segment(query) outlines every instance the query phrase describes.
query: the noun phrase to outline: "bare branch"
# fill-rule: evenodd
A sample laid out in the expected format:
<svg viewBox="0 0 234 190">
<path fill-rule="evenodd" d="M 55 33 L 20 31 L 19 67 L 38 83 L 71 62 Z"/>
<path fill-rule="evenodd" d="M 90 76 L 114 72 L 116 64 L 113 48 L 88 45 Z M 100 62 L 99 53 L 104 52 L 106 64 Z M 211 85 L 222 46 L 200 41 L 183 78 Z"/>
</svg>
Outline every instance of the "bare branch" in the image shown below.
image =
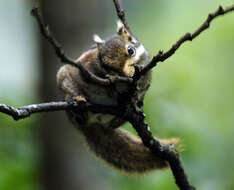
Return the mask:
<svg viewBox="0 0 234 190">
<path fill-rule="evenodd" d="M 137 81 L 148 71 L 157 65 L 158 62 L 163 62 L 175 53 L 175 52 L 185 41 L 191 41 L 195 38 L 202 32 L 208 28 L 213 19 L 221 15 L 225 14 L 234 10 L 234 5 L 224 10 L 221 6 L 215 13 L 209 15 L 205 22 L 192 34 L 188 33 L 181 37 L 165 54 L 161 49 L 156 56 L 154 56 L 150 63 L 142 69 L 137 68 L 134 77 L 134 83 L 132 89 L 126 95 L 126 99 L 124 102 L 124 106 L 113 107 L 109 106 L 95 105 L 88 103 L 89 102 L 80 104 L 76 102 L 51 102 L 31 105 L 20 107 L 18 109 L 4 104 L 0 104 L 0 112 L 4 113 L 12 117 L 16 120 L 22 119 L 28 117 L 32 114 L 42 112 L 46 112 L 63 110 L 80 109 L 90 111 L 97 113 L 106 113 L 116 115 L 130 122 L 138 133 L 142 140 L 145 146 L 149 148 L 154 154 L 168 161 L 169 164 L 175 178 L 176 183 L 181 190 L 194 190 L 195 188 L 191 186 L 185 173 L 179 157 L 175 151 L 170 147 L 162 145 L 161 143 L 153 138 L 152 133 L 148 130 L 148 126 L 144 121 L 144 116 L 142 112 L 137 112 L 134 106 L 129 102 L 136 99 L 131 95 L 135 92 Z M 61 61 L 79 68 L 84 75 L 88 79 L 101 85 L 110 85 L 119 81 L 132 82 L 130 79 L 123 77 L 118 77 L 112 76 L 108 78 L 101 78 L 91 73 L 85 68 L 83 67 L 82 63 L 73 61 L 72 59 L 66 56 L 62 48 L 56 40 L 51 34 L 49 29 L 42 21 L 42 19 L 38 12 L 38 8 L 34 8 L 32 11 L 32 15 L 36 18 L 43 36 L 48 40 L 55 50 L 56 54 Z M 118 16 L 122 21 L 126 28 L 130 31 L 130 29 L 126 20 L 124 10 L 122 9 L 118 0 L 113 0 Z"/>
<path fill-rule="evenodd" d="M 145 146 L 149 148 L 153 154 L 163 159 L 163 160 L 167 160 L 169 164 L 175 179 L 175 181 L 180 190 L 195 190 L 195 188 L 189 183 L 188 178 L 185 172 L 181 162 L 178 154 L 174 151 L 173 147 L 163 145 L 161 142 L 155 139 L 149 129 L 149 127 L 144 121 L 144 114 L 132 110 L 133 106 L 126 111 L 125 119 L 129 121 L 137 132 Z"/>
<path fill-rule="evenodd" d="M 44 24 L 43 21 L 43 20 L 39 12 L 39 8 L 37 7 L 36 7 L 31 10 L 32 17 L 33 15 L 36 19 L 40 29 L 40 31 L 44 38 L 52 45 L 55 50 L 57 57 L 60 58 L 61 62 L 63 62 L 71 65 L 75 67 L 78 67 L 76 62 L 67 56 L 63 50 L 61 46 L 53 36 L 49 28 L 49 26 Z"/>
<path fill-rule="evenodd" d="M 3 113 L 12 117 L 13 117 L 14 120 L 18 120 L 26 118 L 31 116 L 31 114 L 45 112 L 49 112 L 65 110 L 77 109 L 81 109 L 85 111 L 91 111 L 97 113 L 107 113 L 117 115 L 120 113 L 117 107 L 109 106 L 97 105 L 88 103 L 88 102 L 80 104 L 79 103 L 75 101 L 69 102 L 64 101 L 60 101 L 58 102 L 52 102 L 35 104 L 24 106 L 17 108 L 3 104 L 0 104 L 0 113 Z"/>
<path fill-rule="evenodd" d="M 117 14 L 118 17 L 122 22 L 127 30 L 131 33 L 131 31 L 126 19 L 125 14 L 125 12 L 121 5 L 120 0 L 113 0 Z"/>
<path fill-rule="evenodd" d="M 13 117 L 14 120 L 24 119 L 24 118 L 28 117 L 32 114 L 34 113 L 45 112 L 56 111 L 70 109 L 73 105 L 72 103 L 66 102 L 50 102 L 48 103 L 34 104 L 17 108 L 3 104 L 0 104 L 0 112 L 1 112 Z"/>
<path fill-rule="evenodd" d="M 209 28 L 211 22 L 217 17 L 228 13 L 232 11 L 234 11 L 234 5 L 230 6 L 225 9 L 221 6 L 213 13 L 210 13 L 205 21 L 196 31 L 191 34 L 192 33 L 187 33 L 178 40 L 167 52 L 163 53 L 163 52 L 161 49 L 156 56 L 154 56 L 150 63 L 144 67 L 141 71 L 134 76 L 134 80 L 137 80 L 142 76 L 148 71 L 157 65 L 158 62 L 162 62 L 171 57 L 182 44 L 187 41 L 191 41 L 195 38 L 202 32 Z"/>
<path fill-rule="evenodd" d="M 117 82 L 126 82 L 131 83 L 132 81 L 132 79 L 124 77 L 116 76 L 111 76 L 104 79 L 105 78 L 101 78 L 87 70 L 83 65 L 81 62 L 78 62 L 74 60 L 67 56 L 62 48 L 62 47 L 54 37 L 51 32 L 49 28 L 49 26 L 44 24 L 41 16 L 39 13 L 39 8 L 36 7 L 31 10 L 32 17 L 33 15 L 36 19 L 40 29 L 41 33 L 47 41 L 51 44 L 55 51 L 57 56 L 61 61 L 62 62 L 69 64 L 79 69 L 80 69 L 84 76 L 92 82 L 102 85 L 103 85 L 107 86 Z"/>
<path fill-rule="evenodd" d="M 144 144 L 147 147 L 156 155 L 163 159 L 168 161 L 175 178 L 176 183 L 181 190 L 195 190 L 189 183 L 180 160 L 176 152 L 170 146 L 165 146 L 153 137 L 151 132 L 148 129 L 148 125 L 144 121 L 144 114 L 135 111 L 134 105 L 129 106 L 129 107 L 122 110 L 122 108 L 118 107 L 107 106 L 90 104 L 88 102 L 80 104 L 76 102 L 71 102 L 61 101 L 59 102 L 52 102 L 36 104 L 29 105 L 18 108 L 16 108 L 4 104 L 0 104 L 0 112 L 4 113 L 10 116 L 15 120 L 23 119 L 30 116 L 31 114 L 43 112 L 48 112 L 65 110 L 80 109 L 84 111 L 91 111 L 97 113 L 111 114 L 116 115 L 130 122 L 138 133 Z"/>
</svg>

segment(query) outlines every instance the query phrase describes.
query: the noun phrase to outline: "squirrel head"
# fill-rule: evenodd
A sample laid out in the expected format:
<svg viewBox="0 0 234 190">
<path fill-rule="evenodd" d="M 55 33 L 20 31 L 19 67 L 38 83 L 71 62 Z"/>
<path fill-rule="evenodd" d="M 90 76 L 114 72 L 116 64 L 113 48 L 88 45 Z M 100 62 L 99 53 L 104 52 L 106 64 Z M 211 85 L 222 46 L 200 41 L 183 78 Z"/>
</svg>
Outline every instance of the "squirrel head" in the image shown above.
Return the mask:
<svg viewBox="0 0 234 190">
<path fill-rule="evenodd" d="M 99 59 L 100 59 L 103 66 L 104 67 L 112 74 L 116 74 L 129 77 L 133 76 L 135 70 L 134 66 L 137 65 L 142 66 L 148 63 L 150 58 L 149 54 L 141 43 L 127 30 L 121 21 L 117 21 L 117 34 L 115 34 L 109 38 L 105 40 L 102 40 L 98 35 L 94 35 L 94 40 L 97 45 L 97 47 L 99 55 Z"/>
</svg>

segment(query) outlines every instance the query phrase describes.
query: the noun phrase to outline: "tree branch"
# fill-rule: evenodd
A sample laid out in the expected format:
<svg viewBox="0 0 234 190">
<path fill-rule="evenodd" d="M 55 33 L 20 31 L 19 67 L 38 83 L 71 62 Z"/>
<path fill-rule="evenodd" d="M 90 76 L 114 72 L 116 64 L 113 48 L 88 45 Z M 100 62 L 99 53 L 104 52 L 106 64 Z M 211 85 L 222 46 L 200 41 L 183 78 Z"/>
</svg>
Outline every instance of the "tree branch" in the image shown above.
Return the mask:
<svg viewBox="0 0 234 190">
<path fill-rule="evenodd" d="M 144 113 L 136 111 L 135 107 L 129 101 L 125 101 L 126 106 L 112 107 L 110 106 L 94 105 L 87 102 L 80 104 L 76 102 L 66 102 L 62 101 L 60 102 L 51 102 L 31 105 L 15 108 L 4 104 L 0 104 L 0 112 L 4 113 L 12 117 L 16 120 L 22 119 L 30 116 L 31 114 L 43 112 L 49 112 L 62 110 L 81 109 L 85 111 L 91 111 L 97 113 L 106 113 L 116 115 L 130 122 L 138 133 L 145 146 L 149 148 L 153 154 L 154 154 L 165 160 L 167 160 L 173 173 L 176 183 L 181 190 L 194 190 L 195 188 L 191 186 L 186 175 L 178 155 L 177 154 L 172 147 L 166 146 L 162 144 L 152 136 L 148 126 L 144 120 Z M 209 15 L 205 22 L 192 34 L 188 33 L 183 36 L 165 53 L 161 50 L 159 52 L 151 61 L 151 62 L 142 69 L 137 68 L 133 78 L 134 80 L 134 84 L 131 92 L 127 94 L 129 100 L 132 94 L 135 90 L 137 81 L 147 72 L 151 69 L 156 66 L 158 62 L 163 62 L 175 53 L 178 48 L 186 41 L 191 41 L 195 38 L 202 32 L 208 28 L 212 20 L 221 15 L 225 14 L 234 10 L 234 6 L 224 9 L 220 6 L 217 11 Z M 81 71 L 88 79 L 101 85 L 110 85 L 119 81 L 132 82 L 124 77 L 115 77 L 103 79 L 91 73 L 85 68 L 83 67 L 82 63 L 73 61 L 72 59 L 66 56 L 62 48 L 50 32 L 49 27 L 44 24 L 40 15 L 38 12 L 38 8 L 34 8 L 31 13 L 36 19 L 39 25 L 42 35 L 48 40 L 55 50 L 56 54 L 61 61 L 67 63 L 80 69 Z M 124 10 L 122 9 L 118 0 L 113 0 L 118 17 L 121 19 L 125 26 L 130 31 L 130 29 L 126 20 Z"/>
<path fill-rule="evenodd" d="M 87 102 L 86 103 L 82 102 L 81 104 L 75 101 L 68 102 L 64 101 L 60 101 L 58 102 L 51 102 L 35 104 L 24 106 L 17 108 L 3 104 L 0 104 L 0 113 L 3 113 L 10 116 L 15 120 L 18 120 L 26 118 L 31 116 L 31 114 L 45 112 L 49 112 L 66 110 L 77 109 L 81 109 L 84 111 L 91 111 L 95 113 L 99 113 L 119 115 L 119 113 L 120 113 L 118 108 L 113 106 L 106 106 L 95 104 L 91 104 Z"/>
<path fill-rule="evenodd" d="M 40 8 L 36 7 L 31 10 L 31 15 L 36 19 L 41 33 L 46 40 L 51 44 L 55 51 L 58 58 L 60 58 L 61 62 L 63 62 L 71 65 L 75 67 L 78 67 L 77 63 L 72 59 L 67 56 L 62 48 L 62 47 L 54 37 L 51 32 L 48 25 L 45 25 L 42 18 L 41 14 L 39 13 L 39 9 Z"/>
<path fill-rule="evenodd" d="M 234 5 L 230 6 L 225 9 L 221 6 L 213 13 L 210 13 L 204 23 L 195 31 L 191 34 L 192 33 L 187 33 L 178 40 L 167 52 L 163 53 L 163 50 L 160 50 L 156 56 L 154 56 L 150 63 L 143 68 L 142 67 L 141 71 L 134 76 L 134 80 L 137 80 L 147 72 L 157 65 L 158 62 L 162 62 L 164 61 L 173 55 L 179 48 L 183 43 L 187 41 L 191 41 L 204 31 L 209 28 L 210 24 L 213 20 L 219 16 L 226 14 L 232 11 L 234 11 Z"/>
<path fill-rule="evenodd" d="M 176 181 L 176 183 L 181 190 L 192 190 L 196 189 L 189 184 L 189 183 L 181 162 L 178 155 L 174 150 L 173 147 L 165 146 L 153 137 L 151 131 L 150 133 L 149 127 L 144 121 L 144 114 L 136 111 L 133 105 L 131 105 L 123 110 L 119 107 L 107 106 L 91 104 L 87 102 L 80 104 L 74 101 L 72 102 L 61 101 L 59 102 L 52 102 L 36 104 L 29 105 L 18 108 L 16 108 L 4 104 L 0 104 L 0 112 L 4 113 L 10 116 L 15 120 L 23 119 L 30 116 L 31 114 L 43 112 L 48 112 L 65 110 L 80 109 L 84 111 L 91 111 L 95 113 L 111 114 L 116 115 L 130 122 L 135 129 L 142 140 L 145 146 L 149 148 L 152 152 L 152 153 L 161 158 L 168 161 Z"/>
<path fill-rule="evenodd" d="M 86 69 L 81 62 L 76 61 L 67 56 L 62 48 L 62 47 L 54 37 L 51 32 L 49 28 L 49 26 L 44 24 L 41 16 L 39 13 L 39 8 L 36 7 L 31 10 L 32 17 L 33 16 L 34 16 L 37 22 L 40 29 L 40 31 L 44 38 L 51 44 L 54 49 L 57 56 L 60 60 L 61 62 L 66 63 L 80 69 L 80 70 L 84 76 L 85 77 L 92 82 L 102 85 L 107 86 L 111 85 L 117 82 L 124 82 L 131 83 L 133 79 L 119 76 L 110 76 L 105 79 L 97 76 Z"/>
<path fill-rule="evenodd" d="M 154 154 L 164 160 L 168 161 L 169 164 L 175 179 L 175 181 L 180 190 L 195 190 L 195 188 L 189 183 L 188 178 L 185 172 L 182 164 L 179 157 L 178 153 L 175 152 L 173 147 L 163 145 L 159 140 L 157 140 L 153 137 L 149 127 L 148 124 L 145 123 L 144 118 L 144 114 L 139 112 L 138 113 L 132 108 L 134 107 L 130 107 L 128 111 L 127 109 L 125 116 L 125 119 L 129 121 L 137 132 L 145 146 L 149 148 L 153 154 Z"/>
<path fill-rule="evenodd" d="M 118 18 L 121 20 L 127 30 L 131 33 L 131 30 L 128 24 L 125 16 L 125 12 L 121 5 L 120 0 L 113 0 L 115 7 Z"/>
</svg>

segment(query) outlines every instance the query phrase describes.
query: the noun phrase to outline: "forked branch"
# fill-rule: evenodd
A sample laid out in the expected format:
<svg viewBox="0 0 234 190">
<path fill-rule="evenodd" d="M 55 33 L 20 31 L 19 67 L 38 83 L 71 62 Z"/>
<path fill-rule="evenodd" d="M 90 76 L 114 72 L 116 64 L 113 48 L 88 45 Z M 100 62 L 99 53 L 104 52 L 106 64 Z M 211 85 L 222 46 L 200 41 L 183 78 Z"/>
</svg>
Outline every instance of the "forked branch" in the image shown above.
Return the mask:
<svg viewBox="0 0 234 190">
<path fill-rule="evenodd" d="M 88 102 L 80 104 L 76 102 L 69 102 L 61 101 L 59 102 L 52 102 L 36 104 L 25 106 L 19 108 L 15 108 L 4 104 L 0 104 L 0 112 L 1 112 L 13 117 L 14 120 L 18 120 L 23 119 L 30 116 L 31 114 L 43 112 L 48 112 L 65 110 L 78 109 L 85 111 L 91 111 L 97 113 L 111 114 L 116 115 L 130 122 L 133 126 L 142 140 L 145 146 L 151 150 L 153 154 L 162 158 L 163 159 L 167 160 L 171 168 L 176 181 L 176 183 L 181 190 L 195 190 L 189 183 L 181 162 L 178 156 L 174 150 L 173 147 L 165 146 L 153 137 L 151 131 L 150 133 L 149 127 L 144 121 L 144 114 L 136 111 L 133 105 L 123 111 L 120 107 L 116 107 L 97 105 L 88 103 Z"/>
<path fill-rule="evenodd" d="M 204 31 L 209 28 L 210 24 L 213 20 L 219 16 L 226 14 L 232 11 L 234 11 L 234 5 L 230 6 L 225 9 L 221 6 L 213 13 L 210 13 L 204 23 L 196 30 L 191 34 L 192 33 L 187 33 L 178 40 L 167 52 L 163 53 L 163 50 L 160 50 L 156 56 L 154 56 L 150 63 L 143 68 L 134 78 L 137 80 L 147 72 L 157 65 L 158 62 L 162 62 L 166 60 L 170 57 L 178 50 L 181 45 L 187 41 L 191 41 L 194 39 Z"/>
<path fill-rule="evenodd" d="M 50 30 L 48 25 L 44 24 L 43 20 L 40 13 L 39 14 L 39 9 L 38 7 L 34 7 L 31 12 L 32 16 L 34 16 L 37 21 L 38 25 L 40 29 L 41 33 L 46 40 L 51 44 L 54 49 L 57 56 L 60 60 L 61 62 L 69 64 L 79 69 L 87 79 L 91 80 L 90 81 L 98 84 L 107 86 L 117 82 L 124 82 L 131 83 L 132 81 L 132 79 L 124 77 L 118 76 L 111 76 L 104 78 L 99 77 L 96 75 L 95 75 L 89 71 L 83 66 L 81 62 L 76 61 L 67 56 L 61 46 L 52 34 Z"/>
<path fill-rule="evenodd" d="M 89 103 L 79 104 L 76 102 L 67 102 L 61 101 L 59 102 L 51 102 L 31 105 L 20 107 L 18 109 L 4 104 L 0 104 L 0 112 L 4 113 L 12 117 L 16 120 L 22 119 L 28 117 L 32 114 L 42 112 L 46 112 L 63 110 L 80 109 L 100 113 L 106 113 L 116 115 L 130 122 L 138 133 L 142 140 L 145 146 L 149 148 L 153 153 L 168 161 L 176 182 L 180 190 L 194 190 L 195 188 L 191 186 L 186 175 L 178 155 L 176 153 L 173 148 L 163 145 L 153 137 L 151 133 L 148 129 L 148 125 L 144 122 L 144 113 L 137 111 L 133 105 L 129 103 L 129 106 L 121 107 L 115 107 L 98 105 L 94 105 Z M 178 48 L 186 41 L 191 41 L 195 38 L 202 32 L 208 28 L 212 20 L 221 15 L 225 14 L 234 10 L 234 6 L 224 9 L 220 6 L 217 11 L 209 15 L 205 22 L 192 34 L 188 33 L 181 37 L 165 54 L 161 49 L 158 54 L 154 56 L 150 63 L 142 69 L 137 71 L 132 79 L 121 77 L 111 77 L 101 78 L 95 75 L 82 66 L 82 63 L 74 61 L 65 54 L 62 48 L 50 32 L 49 27 L 44 24 L 37 8 L 32 9 L 32 14 L 36 19 L 39 25 L 42 35 L 48 40 L 55 50 L 56 54 L 61 61 L 67 63 L 80 69 L 81 71 L 88 79 L 101 85 L 110 85 L 120 81 L 125 82 L 132 82 L 134 79 L 134 84 L 148 71 L 157 65 L 158 62 L 163 62 L 175 53 Z M 125 17 L 125 13 L 118 0 L 113 0 L 116 10 L 118 16 L 122 21 L 127 29 L 131 31 Z"/>
</svg>

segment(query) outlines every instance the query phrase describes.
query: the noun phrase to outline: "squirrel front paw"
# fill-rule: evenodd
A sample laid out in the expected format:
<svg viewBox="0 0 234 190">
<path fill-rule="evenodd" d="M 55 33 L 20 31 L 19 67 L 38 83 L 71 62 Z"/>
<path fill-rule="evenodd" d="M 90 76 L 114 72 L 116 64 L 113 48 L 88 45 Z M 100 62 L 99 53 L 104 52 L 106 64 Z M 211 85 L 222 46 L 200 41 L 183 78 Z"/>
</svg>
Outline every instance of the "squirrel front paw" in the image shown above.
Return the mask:
<svg viewBox="0 0 234 190">
<path fill-rule="evenodd" d="M 88 118 L 88 113 L 86 111 L 82 110 L 82 106 L 83 104 L 84 106 L 87 101 L 85 97 L 83 96 L 77 96 L 75 97 L 71 98 L 79 104 L 77 105 L 80 105 L 81 107 L 77 109 L 73 109 L 72 112 L 75 116 L 76 121 L 80 124 L 83 125 L 81 124 L 85 124 Z"/>
<path fill-rule="evenodd" d="M 79 104 L 82 104 L 83 102 L 83 104 L 87 102 L 86 98 L 83 96 L 78 96 L 71 98 Z"/>
</svg>

